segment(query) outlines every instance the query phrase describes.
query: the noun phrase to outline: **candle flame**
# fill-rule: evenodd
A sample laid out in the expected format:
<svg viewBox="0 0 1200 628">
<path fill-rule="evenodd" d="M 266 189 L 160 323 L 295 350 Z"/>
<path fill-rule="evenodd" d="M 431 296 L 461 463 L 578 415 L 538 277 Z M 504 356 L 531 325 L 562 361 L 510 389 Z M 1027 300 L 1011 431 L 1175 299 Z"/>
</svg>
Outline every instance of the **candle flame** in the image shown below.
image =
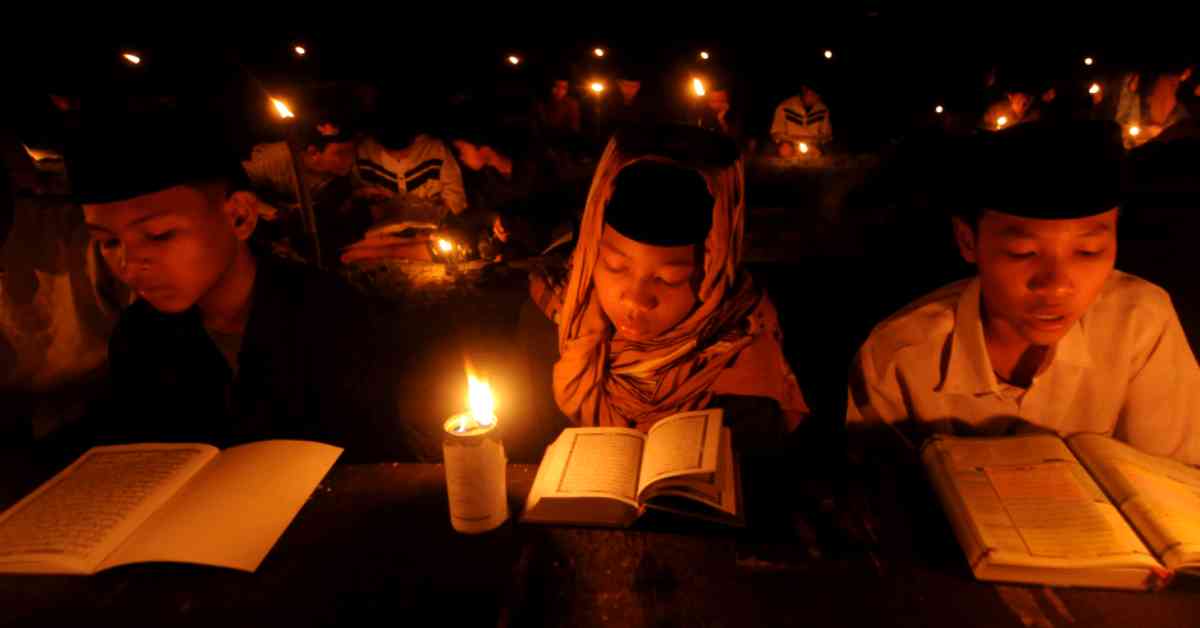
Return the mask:
<svg viewBox="0 0 1200 628">
<path fill-rule="evenodd" d="M 453 246 L 451 242 L 445 239 L 439 239 L 437 243 L 439 249 L 443 252 L 448 253 L 452 250 Z"/>
<path fill-rule="evenodd" d="M 604 92 L 606 88 L 605 84 L 600 81 L 593 81 L 589 87 L 594 94 L 600 94 Z"/>
<path fill-rule="evenodd" d="M 126 61 L 133 65 L 139 65 L 142 61 L 139 55 L 131 53 L 125 53 L 121 55 Z"/>
<path fill-rule="evenodd" d="M 704 60 L 708 60 L 710 58 L 710 54 L 706 51 L 701 51 L 699 57 Z"/>
<path fill-rule="evenodd" d="M 830 50 L 825 50 L 824 53 L 824 57 L 827 59 L 832 59 L 834 53 Z"/>
<path fill-rule="evenodd" d="M 706 90 L 705 86 L 703 82 L 700 78 L 692 78 L 692 88 L 696 96 L 702 97 L 706 95 Z"/>
<path fill-rule="evenodd" d="M 1140 127 L 1136 125 L 1129 126 L 1128 132 L 1131 137 L 1135 137 L 1139 136 L 1141 131 Z"/>
<path fill-rule="evenodd" d="M 996 120 L 996 125 L 998 129 L 1004 128 L 1008 124 L 1008 120 L 1007 116 L 1001 115 Z"/>
<path fill-rule="evenodd" d="M 1093 95 L 1098 94 L 1101 90 L 1101 86 L 1097 83 L 1092 83 L 1088 89 L 1088 93 Z"/>
<path fill-rule="evenodd" d="M 944 111 L 944 107 L 941 105 L 937 105 L 935 108 L 935 112 L 938 114 L 942 114 Z"/>
<path fill-rule="evenodd" d="M 798 142 L 798 149 L 801 154 L 807 154 L 810 149 L 808 144 L 804 142 Z"/>
<path fill-rule="evenodd" d="M 294 118 L 295 114 L 290 109 L 283 101 L 277 98 L 271 98 L 271 103 L 275 109 L 280 118 L 287 119 Z"/>
<path fill-rule="evenodd" d="M 493 425 L 496 420 L 494 409 L 494 400 L 489 382 L 476 376 L 469 362 L 467 366 L 468 388 L 468 405 L 471 416 L 480 427 L 487 427 Z"/>
<path fill-rule="evenodd" d="M 46 160 L 60 159 L 54 152 L 41 150 L 29 147 L 28 145 L 22 144 L 22 146 L 31 159 L 36 163 Z"/>
<path fill-rule="evenodd" d="M 514 55 L 510 55 L 507 59 L 510 64 L 515 66 L 520 64 L 520 58 Z"/>
<path fill-rule="evenodd" d="M 1094 61 L 1095 60 L 1091 57 L 1086 57 L 1084 60 L 1084 65 L 1089 66 L 1093 65 Z"/>
<path fill-rule="evenodd" d="M 302 56 L 306 55 L 307 51 L 305 47 L 298 45 L 294 47 L 294 51 L 298 56 Z"/>
<path fill-rule="evenodd" d="M 601 58 L 605 56 L 606 52 L 603 48 L 598 47 L 593 50 L 594 56 Z"/>
</svg>

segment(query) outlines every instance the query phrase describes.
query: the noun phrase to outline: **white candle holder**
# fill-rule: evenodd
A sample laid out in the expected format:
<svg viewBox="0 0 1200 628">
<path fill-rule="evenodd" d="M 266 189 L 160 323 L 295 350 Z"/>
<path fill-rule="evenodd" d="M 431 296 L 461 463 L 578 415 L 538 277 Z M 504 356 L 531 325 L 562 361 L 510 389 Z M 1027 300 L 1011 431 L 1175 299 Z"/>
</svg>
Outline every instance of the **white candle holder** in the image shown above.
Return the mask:
<svg viewBox="0 0 1200 628">
<path fill-rule="evenodd" d="M 451 417 L 444 422 L 443 449 L 450 517 L 453 528 L 460 533 L 476 534 L 493 530 L 505 522 L 509 517 L 506 488 L 506 456 L 493 418 L 489 423 L 481 424 L 469 411 Z"/>
</svg>

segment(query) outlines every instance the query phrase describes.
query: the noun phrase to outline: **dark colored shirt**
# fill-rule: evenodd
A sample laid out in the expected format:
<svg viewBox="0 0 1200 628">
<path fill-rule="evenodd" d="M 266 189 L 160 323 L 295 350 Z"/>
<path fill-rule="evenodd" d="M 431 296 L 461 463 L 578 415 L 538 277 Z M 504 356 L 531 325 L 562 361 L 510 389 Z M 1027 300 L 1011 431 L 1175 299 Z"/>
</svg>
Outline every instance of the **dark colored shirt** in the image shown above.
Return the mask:
<svg viewBox="0 0 1200 628">
<path fill-rule="evenodd" d="M 198 308 L 175 314 L 161 313 L 142 300 L 131 305 L 123 315 L 109 344 L 114 396 L 104 411 L 93 417 L 95 434 L 104 442 L 170 441 L 211 443 L 221 447 L 270 438 L 311 439 L 347 447 L 347 459 L 406 458 L 410 439 L 396 414 L 395 387 L 388 382 L 388 357 L 378 350 L 377 325 L 364 297 L 335 276 L 261 256 L 258 263 L 250 314 L 237 355 L 237 374 L 203 326 Z"/>
</svg>

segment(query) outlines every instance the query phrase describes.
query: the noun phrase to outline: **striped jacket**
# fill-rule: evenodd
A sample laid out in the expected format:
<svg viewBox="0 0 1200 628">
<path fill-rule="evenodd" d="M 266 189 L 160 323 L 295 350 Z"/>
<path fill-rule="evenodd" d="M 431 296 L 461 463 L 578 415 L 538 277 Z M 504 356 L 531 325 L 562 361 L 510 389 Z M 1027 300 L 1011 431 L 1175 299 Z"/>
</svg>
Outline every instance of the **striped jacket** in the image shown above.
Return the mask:
<svg viewBox="0 0 1200 628">
<path fill-rule="evenodd" d="M 805 108 L 801 96 L 797 95 L 786 100 L 777 107 L 770 131 L 772 139 L 777 142 L 791 142 L 804 141 L 820 145 L 828 144 L 832 139 L 832 129 L 829 112 L 824 103 L 819 100 L 811 109 Z"/>
<path fill-rule="evenodd" d="M 444 142 L 426 135 L 419 135 L 408 148 L 402 151 L 390 150 L 372 138 L 364 138 L 358 145 L 356 162 L 352 174 L 354 186 L 378 186 L 398 195 L 413 195 L 418 198 L 442 204 L 451 212 L 457 215 L 466 209 L 467 203 L 460 168 Z"/>
</svg>

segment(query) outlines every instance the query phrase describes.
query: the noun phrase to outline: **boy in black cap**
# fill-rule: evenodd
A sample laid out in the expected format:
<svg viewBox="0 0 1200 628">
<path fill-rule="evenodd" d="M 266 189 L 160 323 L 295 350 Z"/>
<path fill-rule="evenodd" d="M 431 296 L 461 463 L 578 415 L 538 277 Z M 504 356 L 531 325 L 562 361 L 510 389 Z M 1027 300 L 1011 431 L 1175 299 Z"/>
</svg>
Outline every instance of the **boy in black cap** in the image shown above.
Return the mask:
<svg viewBox="0 0 1200 628">
<path fill-rule="evenodd" d="M 257 221 L 256 199 L 246 188 L 238 166 L 204 130 L 175 119 L 144 114 L 141 118 L 95 124 L 68 151 L 68 167 L 76 198 L 83 205 L 87 226 L 114 271 L 140 298 L 123 313 L 109 345 L 114 400 L 92 427 L 101 440 L 199 441 L 223 445 L 265 438 L 312 438 L 344 445 L 355 458 L 394 453 L 390 424 L 394 422 L 393 385 L 373 383 L 388 374 L 376 356 L 372 321 L 361 296 L 335 278 L 255 254 L 248 243 Z"/>
<path fill-rule="evenodd" d="M 851 372 L 847 421 L 852 430 L 887 426 L 909 444 L 932 432 L 1000 434 L 1031 426 L 1065 435 L 1081 432 L 1110 434 L 1148 452 L 1196 464 L 1200 459 L 1200 372 L 1168 295 L 1159 287 L 1114 269 L 1122 147 L 1117 126 L 1110 122 L 1087 122 L 1056 129 L 1035 123 L 978 138 L 969 167 L 958 177 L 969 196 L 958 199 L 952 224 L 962 258 L 978 267 L 978 276 L 951 284 L 926 296 L 877 326 L 861 349 Z"/>
</svg>

